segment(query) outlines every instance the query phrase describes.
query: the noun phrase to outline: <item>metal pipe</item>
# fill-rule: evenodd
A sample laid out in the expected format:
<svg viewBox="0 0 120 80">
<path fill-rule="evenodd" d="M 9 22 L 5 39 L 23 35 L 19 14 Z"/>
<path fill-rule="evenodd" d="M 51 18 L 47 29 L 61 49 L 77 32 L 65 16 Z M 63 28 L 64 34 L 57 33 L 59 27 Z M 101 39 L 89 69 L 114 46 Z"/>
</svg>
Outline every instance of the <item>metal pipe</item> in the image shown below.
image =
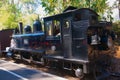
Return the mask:
<svg viewBox="0 0 120 80">
<path fill-rule="evenodd" d="M 21 35 L 23 32 L 23 23 L 21 22 L 19 22 L 19 31 Z"/>
</svg>

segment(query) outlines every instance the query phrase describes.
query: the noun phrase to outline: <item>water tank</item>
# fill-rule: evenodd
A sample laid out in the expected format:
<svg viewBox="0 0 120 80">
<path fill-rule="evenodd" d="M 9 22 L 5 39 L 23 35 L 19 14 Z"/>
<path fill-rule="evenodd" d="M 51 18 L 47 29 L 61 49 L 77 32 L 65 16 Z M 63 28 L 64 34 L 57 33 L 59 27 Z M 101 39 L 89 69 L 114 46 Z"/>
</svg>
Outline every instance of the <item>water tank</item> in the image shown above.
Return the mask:
<svg viewBox="0 0 120 80">
<path fill-rule="evenodd" d="M 34 21 L 33 26 L 33 32 L 37 32 L 42 31 L 42 26 L 40 21 L 39 20 L 35 20 L 37 21 Z"/>
<path fill-rule="evenodd" d="M 27 25 L 24 27 L 24 32 L 27 33 L 31 33 L 31 26 Z"/>
</svg>

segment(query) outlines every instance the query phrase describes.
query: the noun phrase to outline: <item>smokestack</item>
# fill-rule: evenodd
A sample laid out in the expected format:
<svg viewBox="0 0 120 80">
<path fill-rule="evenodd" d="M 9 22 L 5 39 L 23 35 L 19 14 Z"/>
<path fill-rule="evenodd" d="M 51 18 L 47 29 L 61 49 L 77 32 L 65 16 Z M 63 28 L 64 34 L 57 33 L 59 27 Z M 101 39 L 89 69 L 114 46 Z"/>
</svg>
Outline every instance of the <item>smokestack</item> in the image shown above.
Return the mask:
<svg viewBox="0 0 120 80">
<path fill-rule="evenodd" d="M 23 23 L 21 22 L 19 22 L 19 30 L 20 34 L 23 34 Z"/>
</svg>

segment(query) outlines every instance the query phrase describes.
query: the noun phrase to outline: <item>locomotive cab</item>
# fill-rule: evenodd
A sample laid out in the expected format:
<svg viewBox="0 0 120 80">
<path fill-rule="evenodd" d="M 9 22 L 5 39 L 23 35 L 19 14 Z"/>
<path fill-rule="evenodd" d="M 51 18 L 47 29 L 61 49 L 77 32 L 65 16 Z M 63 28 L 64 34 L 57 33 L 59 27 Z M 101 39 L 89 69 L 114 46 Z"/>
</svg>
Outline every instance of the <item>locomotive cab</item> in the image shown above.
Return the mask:
<svg viewBox="0 0 120 80">
<path fill-rule="evenodd" d="M 46 54 L 45 58 L 53 59 L 54 60 L 63 61 L 64 64 L 63 65 L 65 68 L 70 68 L 70 66 L 68 67 L 69 63 L 71 65 L 77 63 L 77 65 L 83 66 L 82 67 L 84 73 L 88 73 L 88 66 L 87 66 L 89 62 L 88 55 L 88 47 L 87 38 L 88 40 L 87 32 L 88 28 L 92 26 L 96 26 L 97 28 L 98 22 L 98 14 L 93 11 L 93 10 L 86 8 L 80 8 L 82 9 L 77 9 L 62 13 L 63 14 L 58 14 L 53 16 L 47 17 L 44 18 L 44 23 L 46 39 L 46 43 L 49 45 L 46 45 Z M 54 34 L 54 33 L 58 33 L 59 34 Z M 67 63 L 68 65 L 66 65 Z M 56 31 L 58 32 L 55 32 Z"/>
</svg>

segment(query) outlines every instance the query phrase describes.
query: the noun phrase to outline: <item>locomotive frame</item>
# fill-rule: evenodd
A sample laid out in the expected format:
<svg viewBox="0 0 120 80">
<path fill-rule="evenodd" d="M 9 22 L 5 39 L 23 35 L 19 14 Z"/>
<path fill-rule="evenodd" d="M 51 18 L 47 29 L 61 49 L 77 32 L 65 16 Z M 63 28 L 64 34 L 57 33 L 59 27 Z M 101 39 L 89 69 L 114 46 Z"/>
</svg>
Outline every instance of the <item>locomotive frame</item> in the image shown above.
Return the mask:
<svg viewBox="0 0 120 80">
<path fill-rule="evenodd" d="M 106 21 L 102 22 L 103 21 L 98 21 L 98 14 L 92 10 L 88 8 L 80 8 L 82 9 L 67 10 L 67 11 L 60 14 L 55 15 L 43 18 L 44 22 L 44 31 L 41 30 L 42 28 L 37 31 L 33 30 L 35 32 L 25 33 L 23 35 L 21 30 L 21 34 L 13 34 L 12 39 L 13 39 L 12 43 L 13 43 L 11 48 L 12 56 L 13 57 L 20 55 L 20 59 L 24 59 L 25 58 L 32 62 L 36 61 L 48 65 L 48 64 L 52 66 L 62 68 L 71 70 L 75 70 L 75 74 L 78 76 L 82 76 L 84 74 L 82 73 L 87 74 L 91 72 L 93 70 L 90 64 L 91 62 L 89 58 L 89 53 L 92 51 L 89 51 L 89 46 L 96 47 L 96 45 L 98 50 L 99 41 L 98 36 L 100 31 L 105 30 L 105 27 L 107 22 Z M 92 42 L 89 42 L 88 37 L 89 30 L 94 32 L 97 36 L 97 41 Z M 39 27 L 41 27 L 42 26 L 36 25 Z"/>
</svg>

